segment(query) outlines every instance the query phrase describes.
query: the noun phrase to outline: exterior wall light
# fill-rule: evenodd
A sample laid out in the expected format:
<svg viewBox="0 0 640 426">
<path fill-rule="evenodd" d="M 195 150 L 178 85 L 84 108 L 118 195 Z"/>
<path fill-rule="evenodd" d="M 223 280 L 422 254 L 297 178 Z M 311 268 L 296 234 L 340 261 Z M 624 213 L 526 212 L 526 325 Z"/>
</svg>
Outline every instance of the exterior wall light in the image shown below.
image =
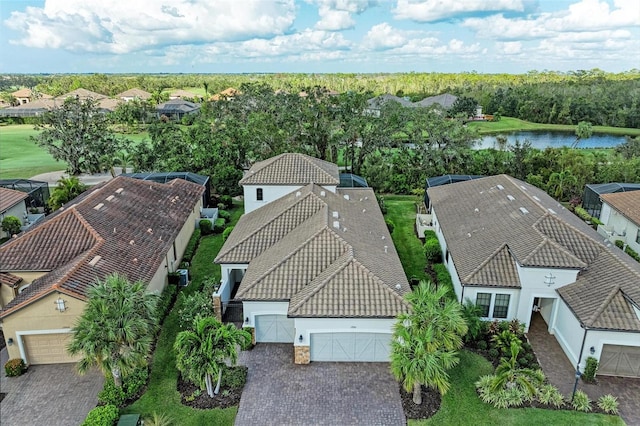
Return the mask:
<svg viewBox="0 0 640 426">
<path fill-rule="evenodd" d="M 590 353 L 591 355 L 595 354 L 595 348 L 596 347 L 592 346 L 590 348 Z"/>
<path fill-rule="evenodd" d="M 7 340 L 7 344 L 8 346 L 12 346 L 14 342 L 13 338 L 8 338 Z"/>
<path fill-rule="evenodd" d="M 299 337 L 299 339 L 298 339 L 300 343 L 302 343 L 304 339 L 303 340 L 303 336 L 302 333 Z"/>
<path fill-rule="evenodd" d="M 245 320 L 245 324 L 249 324 L 249 317 L 246 317 Z"/>
</svg>

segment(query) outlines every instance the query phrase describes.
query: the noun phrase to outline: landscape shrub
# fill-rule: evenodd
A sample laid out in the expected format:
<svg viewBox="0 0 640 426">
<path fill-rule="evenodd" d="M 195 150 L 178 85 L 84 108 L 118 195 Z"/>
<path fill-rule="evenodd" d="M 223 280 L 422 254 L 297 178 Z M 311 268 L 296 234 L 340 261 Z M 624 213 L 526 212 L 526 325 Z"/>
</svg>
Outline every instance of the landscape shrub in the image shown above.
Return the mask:
<svg viewBox="0 0 640 426">
<path fill-rule="evenodd" d="M 640 255 L 628 246 L 627 246 L 625 250 L 626 253 L 631 257 L 638 262 L 640 262 Z"/>
<path fill-rule="evenodd" d="M 123 388 L 115 385 L 112 377 L 106 377 L 104 383 L 103 388 L 98 394 L 98 400 L 103 404 L 108 405 L 112 405 L 116 407 L 122 406 L 126 398 L 125 392 Z"/>
<path fill-rule="evenodd" d="M 476 347 L 481 350 L 486 350 L 488 346 L 487 342 L 485 340 L 481 340 L 476 343 Z"/>
<path fill-rule="evenodd" d="M 592 217 L 584 208 L 580 207 L 575 207 L 574 212 L 579 218 L 587 222 L 591 222 L 592 218 Z"/>
<path fill-rule="evenodd" d="M 432 268 L 436 275 L 436 281 L 438 287 L 446 287 L 448 290 L 447 296 L 455 299 L 455 291 L 453 287 L 453 283 L 449 272 L 444 264 L 440 263 L 432 264 Z M 438 259 L 441 260 L 441 256 L 439 254 Z M 478 319 L 480 314 L 478 309 Z"/>
<path fill-rule="evenodd" d="M 581 375 L 583 380 L 590 383 L 594 382 L 598 366 L 598 361 L 596 358 L 589 356 L 586 360 L 585 372 Z"/>
<path fill-rule="evenodd" d="M 376 194 L 376 198 L 380 209 L 383 215 L 388 213 L 386 212 L 388 211 L 384 200 L 384 197 Z"/>
<path fill-rule="evenodd" d="M 428 263 L 442 263 L 442 257 L 440 245 L 437 239 L 432 238 L 425 241 L 424 248 L 424 252 Z"/>
<path fill-rule="evenodd" d="M 591 411 L 591 401 L 586 393 L 578 389 L 575 394 L 571 403 L 572 407 L 577 411 L 587 412 Z"/>
<path fill-rule="evenodd" d="M 178 322 L 181 330 L 187 330 L 192 328 L 194 320 L 199 317 L 209 317 L 215 314 L 210 294 L 207 294 L 203 292 L 197 292 L 185 297 L 185 293 L 180 293 L 178 300 Z"/>
<path fill-rule="evenodd" d="M 242 389 L 246 382 L 247 374 L 248 370 L 246 366 L 238 366 L 230 367 L 226 366 L 222 377 L 221 388 L 228 389 Z"/>
<path fill-rule="evenodd" d="M 15 358 L 7 361 L 4 366 L 5 370 L 6 376 L 11 377 L 16 377 L 21 375 L 28 369 L 23 359 L 19 358 Z"/>
<path fill-rule="evenodd" d="M 614 244 L 619 248 L 622 249 L 624 248 L 624 242 L 621 240 L 616 240 Z"/>
<path fill-rule="evenodd" d="M 224 231 L 226 221 L 222 218 L 219 218 L 215 220 L 213 228 L 213 232 L 216 234 L 218 234 Z"/>
<path fill-rule="evenodd" d="M 561 407 L 564 403 L 564 398 L 563 396 L 556 387 L 550 384 L 545 384 L 539 389 L 538 396 L 538 400 L 543 404 L 548 405 L 552 405 L 556 407 Z"/>
<path fill-rule="evenodd" d="M 2 219 L 1 226 L 2 230 L 10 236 L 20 233 L 21 227 L 22 225 L 21 220 L 14 216 L 7 216 Z"/>
<path fill-rule="evenodd" d="M 235 228 L 232 226 L 225 228 L 222 234 L 223 240 L 223 242 L 226 241 L 229 236 L 233 230 Z"/>
<path fill-rule="evenodd" d="M 598 407 L 604 411 L 608 414 L 618 415 L 618 408 L 619 404 L 616 397 L 612 395 L 608 394 L 607 395 L 603 395 L 599 398 L 597 403 Z"/>
<path fill-rule="evenodd" d="M 437 239 L 437 234 L 432 230 L 425 230 L 424 233 L 424 237 L 425 241 L 433 238 Z"/>
<path fill-rule="evenodd" d="M 390 234 L 393 234 L 394 228 L 395 230 L 395 226 L 394 222 L 389 219 L 385 219 L 385 222 Z"/>
<path fill-rule="evenodd" d="M 231 214 L 229 211 L 225 210 L 219 210 L 218 213 L 218 217 L 225 219 L 227 221 L 229 221 L 231 218 Z"/>
<path fill-rule="evenodd" d="M 113 426 L 119 418 L 119 411 L 117 407 L 113 405 L 106 405 L 102 406 L 99 406 L 91 410 L 87 415 L 81 426 Z"/>
<path fill-rule="evenodd" d="M 208 295 L 212 294 L 219 289 L 219 287 L 220 283 L 213 277 L 208 277 L 203 280 L 202 285 L 202 292 Z"/>
<path fill-rule="evenodd" d="M 199 223 L 199 228 L 201 232 L 202 235 L 208 235 L 212 233 L 212 225 L 210 220 L 208 219 L 201 219 Z"/>
<path fill-rule="evenodd" d="M 125 399 L 128 400 L 136 398 L 140 393 L 147 383 L 149 378 L 149 369 L 145 367 L 143 368 L 138 368 L 131 373 L 126 376 L 123 380 L 123 384 Z"/>
<path fill-rule="evenodd" d="M 189 241 L 185 249 L 185 252 L 183 256 L 183 261 L 191 262 L 199 244 L 200 239 L 201 235 L 201 229 L 195 229 L 191 236 Z"/>
<path fill-rule="evenodd" d="M 488 352 L 489 357 L 493 360 L 497 360 L 500 354 L 498 349 L 494 348 L 490 348 Z"/>
<path fill-rule="evenodd" d="M 231 196 L 229 195 L 222 195 L 220 198 L 220 203 L 224 204 L 224 209 L 231 209 L 233 206 L 233 200 Z"/>
<path fill-rule="evenodd" d="M 172 306 L 175 301 L 178 291 L 178 287 L 173 284 L 169 284 L 163 291 L 157 301 L 156 308 L 156 317 L 161 325 L 168 314 Z"/>
</svg>

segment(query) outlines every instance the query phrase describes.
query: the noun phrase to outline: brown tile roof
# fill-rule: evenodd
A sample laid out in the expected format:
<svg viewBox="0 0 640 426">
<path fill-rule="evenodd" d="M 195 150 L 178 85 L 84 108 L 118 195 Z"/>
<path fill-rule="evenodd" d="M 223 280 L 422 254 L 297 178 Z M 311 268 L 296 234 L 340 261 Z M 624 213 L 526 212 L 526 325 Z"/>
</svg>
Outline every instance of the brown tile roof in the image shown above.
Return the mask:
<svg viewBox="0 0 640 426">
<path fill-rule="evenodd" d="M 316 185 L 310 184 L 243 216 L 216 258 L 215 263 L 247 263 L 249 266 L 236 295 L 239 300 L 291 300 L 289 315 L 305 317 L 392 317 L 408 308 L 402 297 L 410 288 L 372 190 L 368 188 L 344 189 L 335 194 Z"/>
<path fill-rule="evenodd" d="M 12 207 L 16 205 L 28 197 L 27 193 L 23 192 L 2 187 L 0 187 L 0 213 L 4 213 Z"/>
<path fill-rule="evenodd" d="M 23 281 L 21 277 L 14 275 L 10 273 L 2 272 L 0 272 L 0 284 L 6 285 L 10 287 L 15 288 L 19 283 Z"/>
<path fill-rule="evenodd" d="M 30 98 L 33 94 L 33 93 L 30 89 L 26 88 L 22 88 L 10 94 L 16 98 Z"/>
<path fill-rule="evenodd" d="M 463 285 L 496 286 L 508 287 L 514 277 L 513 262 L 528 266 L 580 270 L 577 281 L 556 290 L 581 322 L 591 328 L 640 331 L 640 322 L 631 305 L 640 306 L 640 265 L 615 247 L 602 244 L 602 239 L 594 230 L 539 189 L 506 175 L 500 175 L 428 189 L 429 196 L 455 265 Z M 523 206 L 527 212 L 520 211 Z"/>
<path fill-rule="evenodd" d="M 175 91 L 170 94 L 170 98 L 196 98 L 200 96 L 195 93 L 191 92 L 180 89 Z"/>
<path fill-rule="evenodd" d="M 640 226 L 640 191 L 630 191 L 628 192 L 624 192 L 605 194 L 601 194 L 601 199 L 632 222 L 639 226 Z"/>
<path fill-rule="evenodd" d="M 143 100 L 147 100 L 151 98 L 152 94 L 138 88 L 134 88 L 127 90 L 116 95 L 117 98 L 137 98 Z"/>
<path fill-rule="evenodd" d="M 107 96 L 102 94 L 81 88 L 78 88 L 66 94 L 60 95 L 54 99 L 65 101 L 64 100 L 71 97 L 77 97 L 82 100 L 90 98 L 90 99 L 97 100 L 108 98 Z"/>
<path fill-rule="evenodd" d="M 253 165 L 246 175 L 239 181 L 240 185 L 306 185 L 310 183 L 314 183 L 320 185 L 336 185 L 340 184 L 338 167 L 334 164 L 302 154 L 290 153 L 285 153 L 257 163 Z"/>
<path fill-rule="evenodd" d="M 84 193 L 61 210 L 55 213 L 17 238 L 0 246 L 0 272 L 36 270 L 49 272 L 35 281 L 22 293 L 7 306 L 0 316 L 7 315 L 43 295 L 55 290 L 84 298 L 88 287 L 97 279 L 101 279 L 114 272 L 124 274 L 131 281 L 149 282 L 158 269 L 176 237 L 205 190 L 202 186 L 179 179 L 163 184 L 119 176 Z"/>
</svg>

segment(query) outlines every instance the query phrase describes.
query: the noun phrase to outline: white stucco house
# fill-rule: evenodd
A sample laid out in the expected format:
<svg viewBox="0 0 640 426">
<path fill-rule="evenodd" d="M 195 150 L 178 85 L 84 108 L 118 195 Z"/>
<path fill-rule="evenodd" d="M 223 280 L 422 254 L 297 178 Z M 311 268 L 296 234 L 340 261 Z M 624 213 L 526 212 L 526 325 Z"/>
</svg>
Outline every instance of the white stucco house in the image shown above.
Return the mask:
<svg viewBox="0 0 640 426">
<path fill-rule="evenodd" d="M 370 188 L 339 188 L 338 170 L 335 165 L 300 154 L 284 154 L 254 165 L 241 182 L 244 186 L 246 210 L 214 261 L 222 267 L 222 283 L 218 293 L 224 306 L 231 298 L 242 301 L 244 326 L 251 329 L 257 343 L 280 342 L 293 344 L 296 363 L 305 364 L 313 361 L 388 361 L 392 329 L 396 315 L 409 309 L 404 297 L 410 288 L 374 194 Z"/>
<path fill-rule="evenodd" d="M 23 225 L 24 223 L 23 218 L 27 218 L 27 210 L 25 201 L 28 197 L 27 193 L 11 189 L 0 187 L 0 223 L 6 217 L 13 216 L 19 219 Z M 0 229 L 0 237 L 11 237 L 6 232 Z"/>
<path fill-rule="evenodd" d="M 587 356 L 595 356 L 600 362 L 598 374 L 640 377 L 640 264 L 621 251 L 540 189 L 506 175 L 500 175 L 428 189 L 433 223 L 443 251 L 443 260 L 452 276 L 458 301 L 470 300 L 482 308 L 487 320 L 519 319 L 528 330 L 534 311 L 539 311 L 547 325 L 549 333 L 555 336 L 570 361 L 583 370 Z"/>
<path fill-rule="evenodd" d="M 612 241 L 620 240 L 636 252 L 640 254 L 640 191 L 625 192 L 601 194 L 602 206 L 600 214 L 600 220 L 604 223 L 597 228 L 599 233 Z"/>
</svg>

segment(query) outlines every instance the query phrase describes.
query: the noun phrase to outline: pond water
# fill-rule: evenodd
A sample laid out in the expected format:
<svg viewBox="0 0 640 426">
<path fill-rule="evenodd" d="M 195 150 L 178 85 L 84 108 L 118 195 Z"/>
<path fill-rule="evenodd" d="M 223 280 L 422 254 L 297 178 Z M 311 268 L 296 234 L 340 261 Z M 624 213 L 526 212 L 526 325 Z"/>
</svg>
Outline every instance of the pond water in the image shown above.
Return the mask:
<svg viewBox="0 0 640 426">
<path fill-rule="evenodd" d="M 529 131 L 521 131 L 519 132 L 502 133 L 507 137 L 508 145 L 513 145 L 517 139 L 522 143 L 527 140 L 531 143 L 533 148 L 542 149 L 549 147 L 558 148 L 566 146 L 571 147 L 576 138 L 575 133 L 571 132 Z M 593 134 L 590 138 L 580 140 L 577 146 L 579 148 L 611 148 L 621 144 L 625 141 L 625 136 L 602 134 Z M 480 143 L 474 147 L 478 149 L 496 148 L 496 135 L 491 135 L 480 138 Z"/>
</svg>

